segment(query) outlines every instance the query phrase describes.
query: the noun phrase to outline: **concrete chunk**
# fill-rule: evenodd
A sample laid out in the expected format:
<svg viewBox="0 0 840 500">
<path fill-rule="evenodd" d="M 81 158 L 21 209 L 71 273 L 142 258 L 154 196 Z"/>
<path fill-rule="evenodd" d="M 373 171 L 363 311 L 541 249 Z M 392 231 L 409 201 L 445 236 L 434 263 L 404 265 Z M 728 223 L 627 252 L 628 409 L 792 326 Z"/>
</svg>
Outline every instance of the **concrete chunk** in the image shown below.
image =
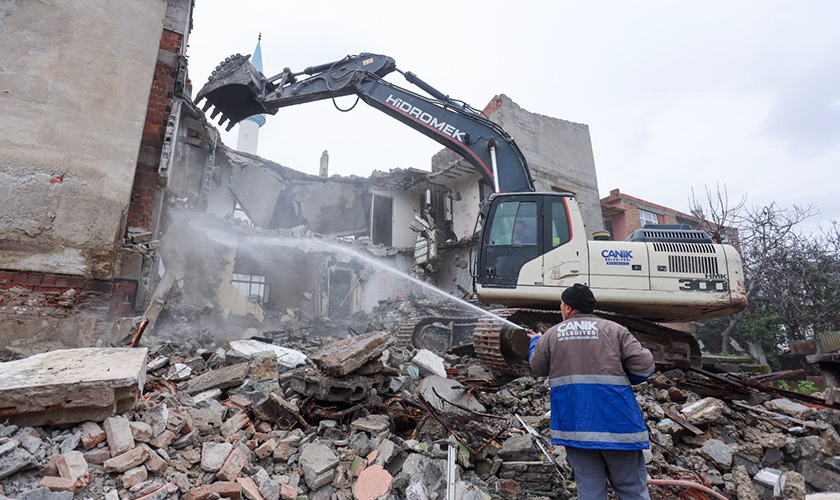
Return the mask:
<svg viewBox="0 0 840 500">
<path fill-rule="evenodd" d="M 815 410 L 799 403 L 783 398 L 778 398 L 764 403 L 764 406 L 770 410 L 785 414 L 795 418 L 807 420 L 814 417 Z"/>
<path fill-rule="evenodd" d="M 131 422 L 129 424 L 133 437 L 135 441 L 144 442 L 148 442 L 152 437 L 153 432 L 151 427 L 149 424 L 142 422 Z"/>
<path fill-rule="evenodd" d="M 318 351 L 312 358 L 321 371 L 331 376 L 345 376 L 359 369 L 368 362 L 381 356 L 382 352 L 393 343 L 393 337 L 386 332 L 371 332 L 366 334 L 353 337 L 332 343 Z"/>
<path fill-rule="evenodd" d="M 708 397 L 684 406 L 680 410 L 692 424 L 699 425 L 709 424 L 718 420 L 722 416 L 725 405 L 722 401 L 714 398 Z"/>
<path fill-rule="evenodd" d="M 134 448 L 135 444 L 129 421 L 123 417 L 111 417 L 106 419 L 103 425 L 106 433 L 107 440 L 111 455 L 113 457 L 120 455 Z"/>
<path fill-rule="evenodd" d="M 133 348 L 88 348 L 59 350 L 36 355 L 20 360 L 0 364 L 0 408 L 13 408 L 12 413 L 4 415 L 4 419 L 17 425 L 41 426 L 103 420 L 109 416 L 127 411 L 133 408 L 145 382 L 147 349 Z"/>
<path fill-rule="evenodd" d="M 339 462 L 338 458 L 329 447 L 321 443 L 313 443 L 303 447 L 299 458 L 299 462 L 303 470 L 306 483 L 309 488 L 315 490 L 331 482 L 335 474 L 335 469 Z"/>
<path fill-rule="evenodd" d="M 426 349 L 420 349 L 410 363 L 418 369 L 421 376 L 434 375 L 443 378 L 447 377 L 443 358 Z"/>
<path fill-rule="evenodd" d="M 72 451 L 70 452 L 59 456 L 56 460 L 56 466 L 60 476 L 64 478 L 74 479 L 83 478 L 87 480 L 88 474 L 88 465 L 82 453 L 78 451 Z"/>
<path fill-rule="evenodd" d="M 249 370 L 249 366 L 246 362 L 234 365 L 228 366 L 213 370 L 193 378 L 185 383 L 183 390 L 186 394 L 195 394 L 213 389 L 225 389 L 241 385 L 247 377 Z"/>
<path fill-rule="evenodd" d="M 124 488 L 128 489 L 146 480 L 148 476 L 148 470 L 142 465 L 135 467 L 128 470 L 122 475 L 121 480 Z"/>
<path fill-rule="evenodd" d="M 152 430 L 152 437 L 157 437 L 166 429 L 169 417 L 169 412 L 168 407 L 164 404 L 158 404 L 148 409 L 143 416 L 142 421 L 150 426 Z"/>
<path fill-rule="evenodd" d="M 233 449 L 233 445 L 229 443 L 218 443 L 206 442 L 202 444 L 201 465 L 201 469 L 207 472 L 217 472 L 223 465 Z"/>
</svg>

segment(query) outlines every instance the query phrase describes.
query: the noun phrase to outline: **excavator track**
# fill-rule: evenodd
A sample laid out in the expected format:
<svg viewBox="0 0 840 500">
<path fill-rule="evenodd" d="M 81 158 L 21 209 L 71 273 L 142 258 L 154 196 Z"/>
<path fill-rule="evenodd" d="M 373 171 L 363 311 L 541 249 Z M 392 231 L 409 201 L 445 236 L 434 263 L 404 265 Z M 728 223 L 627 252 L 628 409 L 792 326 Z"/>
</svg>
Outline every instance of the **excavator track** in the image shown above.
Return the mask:
<svg viewBox="0 0 840 500">
<path fill-rule="evenodd" d="M 701 355 L 699 345 L 692 335 L 663 325 L 635 317 L 600 311 L 596 311 L 597 315 L 623 325 L 647 348 L 651 351 L 659 369 L 676 367 L 683 368 L 701 365 Z M 528 354 L 528 343 L 526 333 L 511 328 L 509 324 L 495 318 L 485 318 L 480 324 L 474 335 L 475 342 L 474 347 L 477 356 L 484 365 L 499 372 L 518 376 L 530 374 L 530 368 L 526 362 Z M 532 309 L 511 308 L 491 311 L 496 315 L 528 330 L 543 332 L 553 325 L 562 321 L 559 311 Z"/>
<path fill-rule="evenodd" d="M 487 316 L 480 318 L 415 315 L 404 322 L 397 332 L 397 344 L 402 346 L 431 347 L 445 345 L 445 339 L 431 340 L 422 338 L 423 328 L 436 322 L 461 322 L 463 327 L 476 324 L 472 336 L 475 355 L 483 365 L 497 372 L 517 376 L 530 375 L 530 368 L 527 362 L 529 342 L 527 330 L 542 332 L 562 321 L 561 312 L 541 309 L 508 308 L 490 311 L 497 317 Z M 659 368 L 699 366 L 701 358 L 699 345 L 690 334 L 639 318 L 599 311 L 597 315 L 616 322 L 628 328 L 641 343 L 651 351 Z M 510 323 L 521 326 L 521 329 L 512 327 Z"/>
<path fill-rule="evenodd" d="M 425 348 L 431 350 L 441 352 L 468 345 L 472 343 L 472 334 L 480 318 L 473 316 L 457 316 L 438 312 L 429 314 L 416 313 L 405 320 L 396 332 L 396 344 L 399 348 L 412 346 L 419 349 Z M 452 331 L 447 331 L 447 327 L 457 328 L 459 335 L 452 335 Z M 435 328 L 439 325 L 444 328 Z"/>
</svg>

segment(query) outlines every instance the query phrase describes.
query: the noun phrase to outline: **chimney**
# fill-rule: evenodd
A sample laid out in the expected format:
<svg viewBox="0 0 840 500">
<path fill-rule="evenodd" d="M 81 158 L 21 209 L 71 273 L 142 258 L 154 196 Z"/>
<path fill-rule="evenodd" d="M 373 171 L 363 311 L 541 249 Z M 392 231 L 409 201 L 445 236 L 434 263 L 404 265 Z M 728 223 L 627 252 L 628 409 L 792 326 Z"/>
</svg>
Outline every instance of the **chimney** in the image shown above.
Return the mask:
<svg viewBox="0 0 840 500">
<path fill-rule="evenodd" d="M 329 155 L 327 150 L 324 150 L 320 159 L 319 176 L 324 177 L 329 177 Z"/>
<path fill-rule="evenodd" d="M 618 197 L 620 194 L 620 192 L 618 188 L 616 189 L 612 189 L 610 192 L 610 196 L 613 197 Z"/>
</svg>

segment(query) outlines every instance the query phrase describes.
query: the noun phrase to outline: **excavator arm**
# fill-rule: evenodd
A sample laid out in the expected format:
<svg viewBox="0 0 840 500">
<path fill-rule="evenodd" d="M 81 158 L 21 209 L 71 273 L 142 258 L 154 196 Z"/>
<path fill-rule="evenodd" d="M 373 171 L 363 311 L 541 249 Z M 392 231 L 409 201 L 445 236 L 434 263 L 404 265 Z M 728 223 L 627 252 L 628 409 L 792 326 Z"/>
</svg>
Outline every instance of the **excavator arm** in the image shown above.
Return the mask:
<svg viewBox="0 0 840 500">
<path fill-rule="evenodd" d="M 253 67 L 246 56 L 236 55 L 228 58 L 218 66 L 197 96 L 196 105 L 206 98 L 204 111 L 214 105 L 213 119 L 221 112 L 220 126 L 227 122 L 227 131 L 243 119 L 255 114 L 275 114 L 279 108 L 314 101 L 355 94 L 366 103 L 463 156 L 497 192 L 534 192 L 534 186 L 526 160 L 513 139 L 501 127 L 467 104 L 450 98 L 409 72 L 400 71 L 392 57 L 363 53 L 294 73 L 288 69 L 268 79 Z M 382 77 L 397 70 L 411 83 L 428 93 L 432 98 L 415 93 L 386 81 Z"/>
</svg>

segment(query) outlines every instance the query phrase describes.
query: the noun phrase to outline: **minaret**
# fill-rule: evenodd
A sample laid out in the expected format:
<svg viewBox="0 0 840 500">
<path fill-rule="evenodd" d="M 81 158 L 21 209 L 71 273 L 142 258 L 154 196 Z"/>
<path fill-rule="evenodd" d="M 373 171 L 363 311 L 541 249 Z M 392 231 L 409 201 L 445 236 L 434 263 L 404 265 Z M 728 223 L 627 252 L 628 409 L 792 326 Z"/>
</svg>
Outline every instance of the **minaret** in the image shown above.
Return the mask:
<svg viewBox="0 0 840 500">
<path fill-rule="evenodd" d="M 239 132 L 237 146 L 237 150 L 243 152 L 253 154 L 257 154 L 259 130 L 266 122 L 265 116 L 261 114 L 257 114 L 249 117 L 239 123 Z M 261 32 L 258 37 L 258 41 L 252 57 L 251 62 L 259 72 L 263 72 L 261 50 Z"/>
</svg>

